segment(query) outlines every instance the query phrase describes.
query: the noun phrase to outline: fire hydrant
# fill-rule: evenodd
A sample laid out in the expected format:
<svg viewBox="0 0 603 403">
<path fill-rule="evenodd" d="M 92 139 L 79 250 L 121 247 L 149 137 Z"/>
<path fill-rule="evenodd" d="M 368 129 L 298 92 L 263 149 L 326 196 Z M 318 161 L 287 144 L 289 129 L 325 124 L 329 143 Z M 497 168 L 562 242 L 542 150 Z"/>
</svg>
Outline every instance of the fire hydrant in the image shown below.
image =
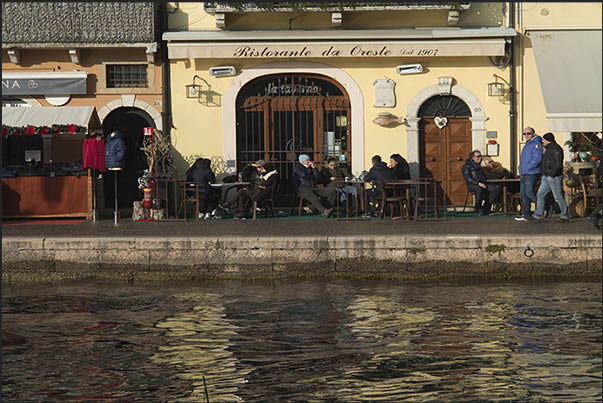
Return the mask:
<svg viewBox="0 0 603 403">
<path fill-rule="evenodd" d="M 153 205 L 152 188 L 148 186 L 147 186 L 143 188 L 143 204 L 144 208 L 148 211 L 146 220 L 151 221 L 149 220 L 153 220 L 151 213 L 152 205 Z"/>
</svg>

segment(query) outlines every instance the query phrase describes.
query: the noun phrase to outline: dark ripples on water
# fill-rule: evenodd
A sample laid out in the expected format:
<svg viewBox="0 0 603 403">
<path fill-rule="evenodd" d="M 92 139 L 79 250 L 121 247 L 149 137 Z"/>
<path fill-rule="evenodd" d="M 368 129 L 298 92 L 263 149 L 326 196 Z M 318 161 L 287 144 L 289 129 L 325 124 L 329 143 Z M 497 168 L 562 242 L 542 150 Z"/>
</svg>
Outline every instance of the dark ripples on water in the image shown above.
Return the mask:
<svg viewBox="0 0 603 403">
<path fill-rule="evenodd" d="M 389 282 L 304 281 L 300 282 L 229 283 L 176 286 L 133 286 L 92 284 L 48 287 L 5 288 L 3 296 L 3 328 L 27 336 L 27 345 L 3 347 L 3 394 L 4 401 L 57 400 L 142 399 L 149 401 L 205 401 L 203 376 L 211 401 L 247 401 L 470 400 L 557 400 L 593 402 L 602 398 L 602 285 L 591 283 L 510 284 L 426 286 L 397 284 Z"/>
</svg>

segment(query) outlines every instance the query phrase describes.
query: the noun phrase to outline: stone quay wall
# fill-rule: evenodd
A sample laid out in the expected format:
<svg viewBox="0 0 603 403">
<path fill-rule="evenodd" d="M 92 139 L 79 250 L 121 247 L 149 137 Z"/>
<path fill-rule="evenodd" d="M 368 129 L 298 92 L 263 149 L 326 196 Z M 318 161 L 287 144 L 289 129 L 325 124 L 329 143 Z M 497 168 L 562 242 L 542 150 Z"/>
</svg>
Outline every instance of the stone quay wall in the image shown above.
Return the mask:
<svg viewBox="0 0 603 403">
<path fill-rule="evenodd" d="M 598 235 L 560 235 L 523 237 L 501 235 L 484 237 L 474 236 L 354 236 L 246 237 L 238 236 L 211 238 L 207 237 L 84 237 L 75 239 L 64 237 L 6 237 L 2 239 L 3 284 L 91 278 L 114 279 L 130 281 L 229 279 L 259 279 L 293 277 L 370 278 L 409 280 L 464 279 L 575 278 L 600 277 L 602 270 L 602 237 Z"/>
</svg>

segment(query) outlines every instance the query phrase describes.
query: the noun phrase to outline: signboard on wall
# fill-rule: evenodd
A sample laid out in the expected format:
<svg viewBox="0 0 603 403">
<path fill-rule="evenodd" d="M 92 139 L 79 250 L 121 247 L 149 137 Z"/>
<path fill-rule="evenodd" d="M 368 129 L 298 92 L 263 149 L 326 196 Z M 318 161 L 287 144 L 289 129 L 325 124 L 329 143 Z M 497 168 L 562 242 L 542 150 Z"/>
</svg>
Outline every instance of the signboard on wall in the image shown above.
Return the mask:
<svg viewBox="0 0 603 403">
<path fill-rule="evenodd" d="M 375 94 L 375 102 L 374 107 L 394 107 L 396 103 L 394 88 L 396 83 L 390 79 L 376 79 L 373 83 Z"/>
<path fill-rule="evenodd" d="M 2 95 L 83 95 L 87 93 L 86 88 L 87 72 L 72 72 L 64 74 L 56 72 L 40 72 L 24 73 L 6 72 L 2 74 Z"/>
<path fill-rule="evenodd" d="M 191 58 L 226 58 L 230 59 L 259 58 L 325 58 L 348 57 L 370 58 L 379 57 L 429 57 L 452 56 L 497 56 L 504 55 L 505 43 L 503 38 L 490 39 L 421 41 L 356 42 L 315 42 L 311 43 L 279 42 L 219 43 L 215 42 L 199 43 L 168 43 L 168 54 L 170 59 Z"/>
</svg>

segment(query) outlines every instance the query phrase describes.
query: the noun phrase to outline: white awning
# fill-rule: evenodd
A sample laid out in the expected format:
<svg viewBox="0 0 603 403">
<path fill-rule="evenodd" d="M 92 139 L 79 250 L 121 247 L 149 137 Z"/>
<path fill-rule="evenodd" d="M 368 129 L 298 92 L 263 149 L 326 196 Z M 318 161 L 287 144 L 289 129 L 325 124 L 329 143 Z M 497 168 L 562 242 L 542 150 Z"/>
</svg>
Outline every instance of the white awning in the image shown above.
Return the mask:
<svg viewBox="0 0 603 403">
<path fill-rule="evenodd" d="M 602 62 L 602 31 L 598 30 L 549 30 L 529 31 L 535 56 L 540 83 L 546 107 L 549 130 L 565 132 L 579 131 L 590 132 L 601 132 L 603 127 L 602 80 L 603 73 Z"/>
<path fill-rule="evenodd" d="M 2 107 L 2 124 L 13 127 L 34 126 L 51 126 L 55 124 L 63 125 L 72 124 L 88 127 L 93 117 L 98 120 L 95 108 L 91 106 L 80 106 L 76 107 L 30 107 L 26 108 L 20 107 Z"/>
<path fill-rule="evenodd" d="M 504 55 L 505 38 L 517 35 L 513 29 L 410 29 L 388 30 L 366 30 L 244 31 L 201 31 L 169 32 L 163 33 L 163 39 L 168 40 L 168 57 L 172 59 L 195 58 L 239 59 L 248 58 L 320 58 L 353 57 L 367 58 L 380 57 L 429 57 L 452 56 L 495 56 Z"/>
</svg>

